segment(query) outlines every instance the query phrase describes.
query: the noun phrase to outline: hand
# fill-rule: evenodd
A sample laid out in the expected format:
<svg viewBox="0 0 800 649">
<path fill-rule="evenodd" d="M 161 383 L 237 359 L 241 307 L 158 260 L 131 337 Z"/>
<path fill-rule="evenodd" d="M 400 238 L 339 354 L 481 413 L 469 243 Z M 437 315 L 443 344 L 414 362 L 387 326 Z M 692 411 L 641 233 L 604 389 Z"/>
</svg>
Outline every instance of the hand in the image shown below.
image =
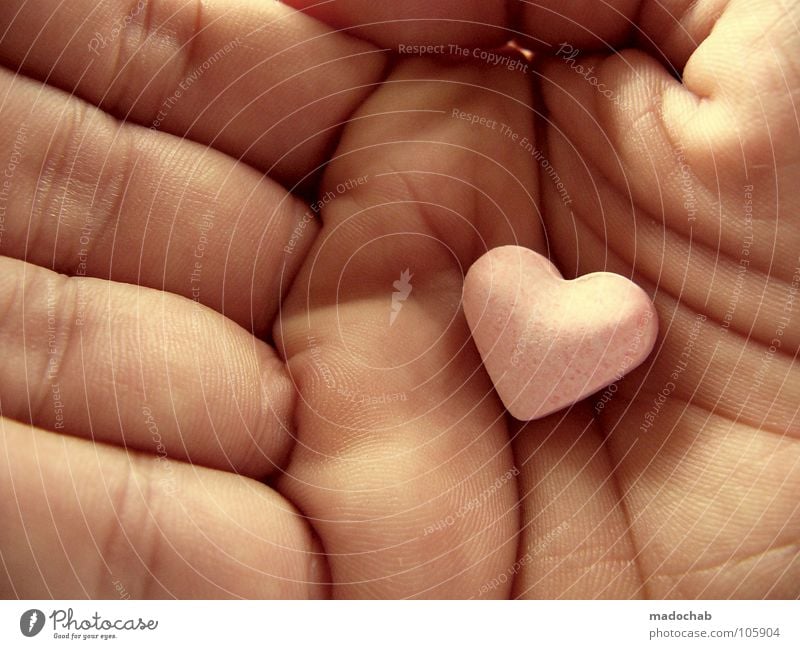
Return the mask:
<svg viewBox="0 0 800 649">
<path fill-rule="evenodd" d="M 584 28 L 543 9 L 505 14 L 501 4 L 439 2 L 430 16 L 468 22 L 397 22 L 337 33 L 283 6 L 167 2 L 121 8 L 78 2 L 69 12 L 38 0 L 0 8 L 2 61 L 32 78 L 3 71 L 2 147 L 14 161 L 1 232 L 4 360 L 0 379 L 5 461 L 2 467 L 2 592 L 10 596 L 345 597 L 752 597 L 797 595 L 798 484 L 796 315 L 798 229 L 790 220 L 798 135 L 791 101 L 799 82 L 788 61 L 797 39 L 783 8 L 730 2 L 709 37 L 715 7 L 671 8 L 685 30 L 650 3 L 597 13 Z M 547 251 L 566 275 L 608 269 L 633 277 L 655 297 L 663 331 L 652 360 L 613 388 L 546 420 L 520 426 L 505 417 L 469 337 L 459 305 L 462 273 L 486 249 L 509 242 Z M 340 2 L 308 10 L 336 28 L 421 15 L 412 2 L 403 10 Z M 502 43 L 507 19 L 551 56 L 525 69 L 512 51 L 490 67 L 480 56 Z M 639 14 L 636 40 L 683 72 L 684 86 L 644 52 L 586 58 L 575 50 L 627 42 L 625 24 Z M 444 42 L 448 54 L 392 60 L 383 47 Z M 322 177 L 311 207 L 299 200 Z M 589 12 L 573 4 L 579 23 Z"/>
</svg>

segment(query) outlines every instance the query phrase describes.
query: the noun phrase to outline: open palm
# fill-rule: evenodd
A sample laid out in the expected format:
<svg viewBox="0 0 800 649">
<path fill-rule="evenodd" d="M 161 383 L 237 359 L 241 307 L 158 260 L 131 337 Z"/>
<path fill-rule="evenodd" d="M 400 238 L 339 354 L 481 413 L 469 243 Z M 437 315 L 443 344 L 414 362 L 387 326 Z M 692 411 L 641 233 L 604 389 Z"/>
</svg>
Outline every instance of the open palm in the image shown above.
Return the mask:
<svg viewBox="0 0 800 649">
<path fill-rule="evenodd" d="M 263 597 L 797 597 L 799 580 L 800 382 L 794 360 L 799 347 L 800 229 L 794 221 L 800 137 L 793 100 L 798 91 L 796 11 L 775 2 L 667 2 L 556 3 L 409 2 L 401 9 L 366 2 L 292 3 L 315 18 L 276 3 L 74 3 L 6 2 L 0 10 L 0 139 L 9 159 L 2 188 L 0 400 L 3 438 L 0 589 L 6 596 Z M 460 306 L 462 279 L 469 265 L 490 248 L 512 242 L 548 253 L 566 277 L 606 269 L 630 276 L 652 295 L 662 329 L 652 358 L 622 381 L 564 412 L 524 426 L 506 416 L 471 341 Z M 510 38 L 545 54 L 530 62 L 500 45 Z M 411 46 L 437 45 L 422 56 Z"/>
</svg>

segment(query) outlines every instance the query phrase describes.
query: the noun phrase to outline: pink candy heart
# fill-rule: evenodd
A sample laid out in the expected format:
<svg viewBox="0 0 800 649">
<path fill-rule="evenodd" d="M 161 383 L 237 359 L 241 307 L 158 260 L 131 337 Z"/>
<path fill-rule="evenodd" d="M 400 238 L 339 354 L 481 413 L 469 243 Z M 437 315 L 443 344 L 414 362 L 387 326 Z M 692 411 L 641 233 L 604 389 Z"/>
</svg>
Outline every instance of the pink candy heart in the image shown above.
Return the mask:
<svg viewBox="0 0 800 649">
<path fill-rule="evenodd" d="M 606 272 L 597 272 L 571 280 L 564 280 L 554 266 L 544 257 L 531 250 L 516 246 L 505 246 L 491 250 L 475 262 L 466 275 L 463 292 L 463 308 L 476 345 L 500 398 L 513 416 L 523 420 L 537 419 L 557 411 L 614 382 L 643 362 L 655 343 L 658 327 L 655 309 L 643 290 L 623 276 Z"/>
</svg>

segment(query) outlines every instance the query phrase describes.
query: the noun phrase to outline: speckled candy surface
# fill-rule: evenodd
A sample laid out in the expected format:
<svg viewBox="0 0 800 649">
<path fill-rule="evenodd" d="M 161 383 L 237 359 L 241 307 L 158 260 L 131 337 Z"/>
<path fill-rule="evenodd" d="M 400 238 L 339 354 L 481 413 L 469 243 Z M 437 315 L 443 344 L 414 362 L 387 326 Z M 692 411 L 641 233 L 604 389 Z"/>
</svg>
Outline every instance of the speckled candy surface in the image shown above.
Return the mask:
<svg viewBox="0 0 800 649">
<path fill-rule="evenodd" d="M 644 291 L 625 277 L 607 272 L 592 273 L 573 280 L 565 280 L 547 258 L 531 250 L 516 246 L 504 246 L 489 251 L 474 263 L 467 273 L 463 293 L 463 308 L 475 342 L 488 372 L 503 403 L 514 417 L 523 420 L 540 418 L 564 408 L 614 382 L 643 362 L 654 346 L 658 327 L 655 309 Z"/>
</svg>

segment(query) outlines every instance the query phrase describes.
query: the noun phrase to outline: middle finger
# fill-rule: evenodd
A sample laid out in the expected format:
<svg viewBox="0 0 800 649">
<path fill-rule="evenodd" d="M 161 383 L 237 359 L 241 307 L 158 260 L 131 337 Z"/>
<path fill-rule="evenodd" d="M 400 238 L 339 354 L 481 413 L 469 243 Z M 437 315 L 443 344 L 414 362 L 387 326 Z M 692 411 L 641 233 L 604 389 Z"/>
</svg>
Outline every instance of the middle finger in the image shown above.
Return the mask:
<svg viewBox="0 0 800 649">
<path fill-rule="evenodd" d="M 222 313 L 254 332 L 264 331 L 274 317 L 282 290 L 289 284 L 317 228 L 305 205 L 275 182 L 223 154 L 193 142 L 118 121 L 74 96 L 0 68 L 0 151 L 9 151 L 7 161 L 0 160 L 4 180 L 0 213 L 4 218 L 0 232 L 0 254 L 22 259 L 66 274 L 92 276 L 165 290 L 191 298 Z"/>
</svg>

